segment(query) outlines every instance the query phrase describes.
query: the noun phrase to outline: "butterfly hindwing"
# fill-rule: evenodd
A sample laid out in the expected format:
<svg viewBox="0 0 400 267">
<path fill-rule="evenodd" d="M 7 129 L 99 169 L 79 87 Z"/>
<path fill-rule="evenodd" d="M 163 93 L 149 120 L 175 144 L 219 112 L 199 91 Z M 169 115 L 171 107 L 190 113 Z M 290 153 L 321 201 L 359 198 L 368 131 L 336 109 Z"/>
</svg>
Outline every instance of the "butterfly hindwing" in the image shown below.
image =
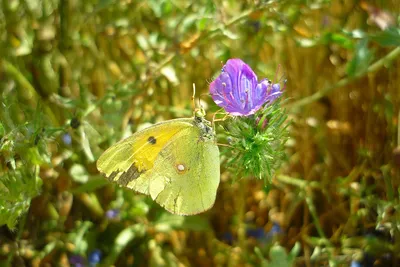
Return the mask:
<svg viewBox="0 0 400 267">
<path fill-rule="evenodd" d="M 202 212 L 211 208 L 215 201 L 217 189 L 220 181 L 219 152 L 218 148 L 214 141 L 202 138 L 197 127 L 186 129 L 174 136 L 174 141 L 170 142 L 165 146 L 156 159 L 154 167 L 151 172 L 150 194 L 153 199 L 167 210 L 175 214 L 184 215 L 196 214 Z"/>
</svg>

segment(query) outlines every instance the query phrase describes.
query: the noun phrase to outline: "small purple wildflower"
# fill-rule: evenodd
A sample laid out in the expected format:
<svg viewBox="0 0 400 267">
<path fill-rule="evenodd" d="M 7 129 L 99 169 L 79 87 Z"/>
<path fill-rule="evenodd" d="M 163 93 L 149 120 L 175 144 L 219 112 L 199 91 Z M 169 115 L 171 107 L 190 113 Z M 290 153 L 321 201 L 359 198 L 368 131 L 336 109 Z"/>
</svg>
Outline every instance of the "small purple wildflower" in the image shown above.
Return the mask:
<svg viewBox="0 0 400 267">
<path fill-rule="evenodd" d="M 107 215 L 105 216 L 109 219 L 114 219 L 118 217 L 120 212 L 120 210 L 118 209 L 109 209 L 111 210 L 107 210 L 105 215 Z"/>
<path fill-rule="evenodd" d="M 72 266 L 77 267 L 81 267 L 85 266 L 85 260 L 82 256 L 74 254 L 69 257 L 69 262 Z"/>
<path fill-rule="evenodd" d="M 64 144 L 69 145 L 71 145 L 72 141 L 72 138 L 70 134 L 68 133 L 66 133 L 62 135 L 62 139 L 64 143 Z"/>
<path fill-rule="evenodd" d="M 283 233 L 283 231 L 279 224 L 275 222 L 274 221 L 270 231 L 266 233 L 266 237 L 269 238 L 271 238 L 276 235 Z"/>
<path fill-rule="evenodd" d="M 236 116 L 248 116 L 255 113 L 258 110 L 267 102 L 272 102 L 281 95 L 280 84 L 272 84 L 268 79 L 264 79 L 259 82 L 256 75 L 251 68 L 240 59 L 229 59 L 223 68 L 221 74 L 210 85 L 210 92 L 215 103 L 219 106 L 224 108 L 229 114 Z"/>
<path fill-rule="evenodd" d="M 222 235 L 221 239 L 228 244 L 233 244 L 234 238 L 231 232 L 224 232 Z"/>
<path fill-rule="evenodd" d="M 261 227 L 257 228 L 254 229 L 252 228 L 246 230 L 246 235 L 249 237 L 253 237 L 257 239 L 264 239 L 266 234 L 263 228 Z"/>
<path fill-rule="evenodd" d="M 91 252 L 88 256 L 88 261 L 90 265 L 91 266 L 95 266 L 99 263 L 100 263 L 102 255 L 102 253 L 99 249 L 95 249 L 95 250 Z"/>
<path fill-rule="evenodd" d="M 352 260 L 351 263 L 350 267 L 362 267 L 362 263 L 358 261 Z"/>
<path fill-rule="evenodd" d="M 267 96 L 268 100 L 266 101 L 272 102 L 278 98 L 282 93 L 280 86 L 280 84 L 278 83 L 272 85 L 272 89 L 269 93 L 268 98 Z"/>
<path fill-rule="evenodd" d="M 272 227 L 270 231 L 268 232 L 265 231 L 264 228 L 261 227 L 257 228 L 250 228 L 246 230 L 246 233 L 248 237 L 253 237 L 260 241 L 265 242 L 269 241 L 270 240 L 275 236 L 282 233 L 283 232 L 279 224 L 274 222 Z"/>
</svg>

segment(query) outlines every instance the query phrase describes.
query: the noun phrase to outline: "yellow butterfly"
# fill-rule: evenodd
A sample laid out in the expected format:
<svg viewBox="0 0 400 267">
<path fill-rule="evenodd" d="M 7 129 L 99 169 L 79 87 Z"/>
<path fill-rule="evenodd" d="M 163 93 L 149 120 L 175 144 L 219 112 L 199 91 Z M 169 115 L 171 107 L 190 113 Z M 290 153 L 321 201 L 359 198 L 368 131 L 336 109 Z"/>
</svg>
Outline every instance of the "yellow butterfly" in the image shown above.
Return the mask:
<svg viewBox="0 0 400 267">
<path fill-rule="evenodd" d="M 217 189 L 220 182 L 219 150 L 216 144 L 214 132 L 209 121 L 205 120 L 203 109 L 195 112 L 194 118 L 183 118 L 170 120 L 159 123 L 140 131 L 110 147 L 100 157 L 97 162 L 97 169 L 107 177 L 107 179 L 134 190 L 148 195 L 168 211 L 180 215 L 194 215 L 205 211 L 211 208 L 215 202 Z"/>
</svg>

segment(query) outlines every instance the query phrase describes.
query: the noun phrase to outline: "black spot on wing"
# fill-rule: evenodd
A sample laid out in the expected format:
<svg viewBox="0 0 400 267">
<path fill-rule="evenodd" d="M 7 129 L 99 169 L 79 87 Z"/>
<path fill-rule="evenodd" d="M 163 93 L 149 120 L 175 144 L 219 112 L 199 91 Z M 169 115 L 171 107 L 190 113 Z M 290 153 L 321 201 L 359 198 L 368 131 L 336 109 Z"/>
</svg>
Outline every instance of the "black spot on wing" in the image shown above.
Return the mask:
<svg viewBox="0 0 400 267">
<path fill-rule="evenodd" d="M 156 144 L 157 141 L 155 137 L 154 136 L 150 136 L 148 139 L 148 143 L 153 144 L 153 145 Z"/>
<path fill-rule="evenodd" d="M 127 186 L 129 183 L 130 182 L 138 178 L 141 174 L 145 172 L 146 170 L 139 171 L 135 165 L 133 164 L 132 164 L 129 169 L 121 174 L 116 182 L 121 185 L 123 186 Z M 107 177 L 108 180 L 113 182 L 115 178 L 120 172 L 114 171 L 116 172 L 112 172 L 109 177 Z"/>
</svg>

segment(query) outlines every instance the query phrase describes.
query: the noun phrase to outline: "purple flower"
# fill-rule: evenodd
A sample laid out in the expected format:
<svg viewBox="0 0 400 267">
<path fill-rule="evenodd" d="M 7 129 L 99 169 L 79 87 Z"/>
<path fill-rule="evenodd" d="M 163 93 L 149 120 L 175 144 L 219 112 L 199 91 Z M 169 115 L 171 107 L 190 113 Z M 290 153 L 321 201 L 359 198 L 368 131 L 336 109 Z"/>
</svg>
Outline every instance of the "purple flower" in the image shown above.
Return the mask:
<svg viewBox="0 0 400 267">
<path fill-rule="evenodd" d="M 210 92 L 215 103 L 219 106 L 224 108 L 229 114 L 236 116 L 247 116 L 253 114 L 263 106 L 267 102 L 272 102 L 281 95 L 280 84 L 272 84 L 268 79 L 264 79 L 259 82 L 256 75 L 251 68 L 240 59 L 230 59 L 223 68 L 221 74 L 210 85 Z"/>
<path fill-rule="evenodd" d="M 261 227 L 257 228 L 250 228 L 246 230 L 246 233 L 248 237 L 253 237 L 260 241 L 265 242 L 270 240 L 275 236 L 279 234 L 283 233 L 283 231 L 280 226 L 279 224 L 274 222 L 270 231 L 269 232 L 265 232 L 264 228 Z"/>
<path fill-rule="evenodd" d="M 225 242 L 229 244 L 233 244 L 234 238 L 231 232 L 225 232 L 222 234 L 222 238 L 221 239 Z"/>
<path fill-rule="evenodd" d="M 69 257 L 69 262 L 72 266 L 77 267 L 81 267 L 85 266 L 85 260 L 82 256 L 74 254 Z"/>
<path fill-rule="evenodd" d="M 254 229 L 252 228 L 246 230 L 246 235 L 249 237 L 253 237 L 257 239 L 261 239 L 265 238 L 265 232 L 263 228 L 261 227 L 257 228 Z"/>
<path fill-rule="evenodd" d="M 114 219 L 118 217 L 120 213 L 120 210 L 118 209 L 109 209 L 111 210 L 107 210 L 105 215 L 107 215 L 105 216 L 109 219 Z"/>
<path fill-rule="evenodd" d="M 88 257 L 88 259 L 90 266 L 95 266 L 99 263 L 100 263 L 102 255 L 102 252 L 98 249 L 96 249 L 90 253 Z"/>
<path fill-rule="evenodd" d="M 362 267 L 363 266 L 361 262 L 354 260 L 352 260 L 351 263 L 350 267 Z"/>
<path fill-rule="evenodd" d="M 70 134 L 68 133 L 66 133 L 62 135 L 62 139 L 64 143 L 64 144 L 69 145 L 71 145 L 72 141 L 72 138 Z"/>
</svg>

